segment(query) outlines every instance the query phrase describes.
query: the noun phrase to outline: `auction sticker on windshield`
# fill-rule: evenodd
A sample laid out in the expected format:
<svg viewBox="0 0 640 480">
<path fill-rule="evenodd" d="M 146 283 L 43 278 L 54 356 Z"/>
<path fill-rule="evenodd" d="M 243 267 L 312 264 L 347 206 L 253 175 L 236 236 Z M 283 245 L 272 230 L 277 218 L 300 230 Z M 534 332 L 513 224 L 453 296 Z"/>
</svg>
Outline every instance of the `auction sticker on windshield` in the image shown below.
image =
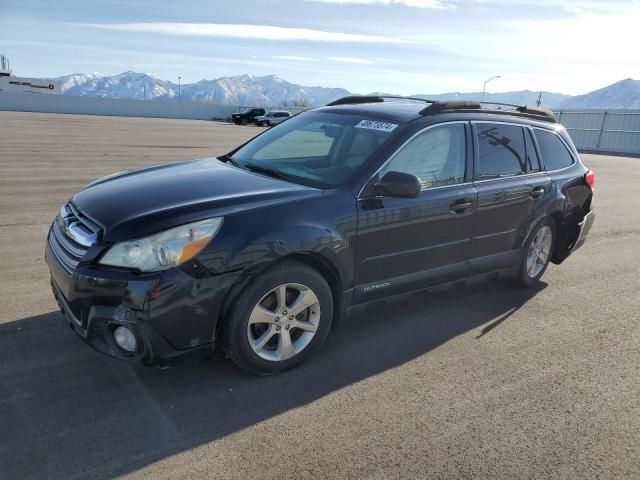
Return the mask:
<svg viewBox="0 0 640 480">
<path fill-rule="evenodd" d="M 391 132 L 399 126 L 396 124 L 370 120 L 362 120 L 354 127 L 382 131 L 387 132 Z"/>
</svg>

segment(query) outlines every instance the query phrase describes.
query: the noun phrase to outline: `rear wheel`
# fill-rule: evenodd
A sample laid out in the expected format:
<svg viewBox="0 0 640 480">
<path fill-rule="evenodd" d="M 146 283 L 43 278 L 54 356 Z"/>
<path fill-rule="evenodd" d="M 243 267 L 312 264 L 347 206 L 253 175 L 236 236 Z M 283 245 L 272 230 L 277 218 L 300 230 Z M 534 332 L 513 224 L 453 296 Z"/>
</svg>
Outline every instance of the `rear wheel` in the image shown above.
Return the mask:
<svg viewBox="0 0 640 480">
<path fill-rule="evenodd" d="M 531 287 L 539 280 L 546 270 L 548 266 L 553 250 L 555 243 L 555 223 L 549 219 L 545 219 L 539 223 L 530 235 L 525 245 L 523 258 L 516 278 L 516 282 L 519 286 L 526 287 Z"/>
<path fill-rule="evenodd" d="M 297 262 L 284 262 L 271 268 L 254 279 L 239 296 L 234 307 L 223 326 L 221 336 L 224 347 L 230 358 L 241 368 L 251 372 L 266 375 L 275 374 L 293 367 L 304 360 L 320 347 L 327 337 L 333 316 L 333 300 L 330 288 L 322 276 L 315 270 Z"/>
</svg>

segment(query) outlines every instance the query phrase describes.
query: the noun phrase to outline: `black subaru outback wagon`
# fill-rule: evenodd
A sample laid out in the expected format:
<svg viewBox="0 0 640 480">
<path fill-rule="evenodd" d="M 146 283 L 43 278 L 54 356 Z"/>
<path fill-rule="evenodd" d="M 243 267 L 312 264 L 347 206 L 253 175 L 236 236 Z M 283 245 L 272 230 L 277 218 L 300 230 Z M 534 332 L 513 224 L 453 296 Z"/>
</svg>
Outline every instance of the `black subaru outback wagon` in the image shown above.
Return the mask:
<svg viewBox="0 0 640 480">
<path fill-rule="evenodd" d="M 147 364 L 166 362 L 183 354 L 210 351 L 218 344 L 243 369 L 265 374 L 276 373 L 298 364 L 321 346 L 335 321 L 355 306 L 372 300 L 474 275 L 502 275 L 527 288 L 540 279 L 550 261 L 559 264 L 582 244 L 594 220 L 592 206 L 594 175 L 581 162 L 569 136 L 547 109 L 501 105 L 489 107 L 476 102 L 425 102 L 377 97 L 348 97 L 323 107 L 300 114 L 265 132 L 222 157 L 152 167 L 100 179 L 80 190 L 59 212 L 48 235 L 46 258 L 51 272 L 53 292 L 69 324 L 91 345 L 114 356 L 136 358 Z"/>
</svg>

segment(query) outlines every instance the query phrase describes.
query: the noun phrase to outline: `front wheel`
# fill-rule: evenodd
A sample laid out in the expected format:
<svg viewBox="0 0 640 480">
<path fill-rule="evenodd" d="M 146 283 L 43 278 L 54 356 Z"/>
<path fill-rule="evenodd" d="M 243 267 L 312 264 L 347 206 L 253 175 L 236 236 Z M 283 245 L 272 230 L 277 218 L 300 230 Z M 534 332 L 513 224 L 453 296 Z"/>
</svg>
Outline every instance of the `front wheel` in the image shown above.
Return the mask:
<svg viewBox="0 0 640 480">
<path fill-rule="evenodd" d="M 223 346 L 229 357 L 242 369 L 264 375 L 275 374 L 291 368 L 303 361 L 323 344 L 328 334 L 333 316 L 333 300 L 330 288 L 322 276 L 316 270 L 296 262 L 284 262 L 269 269 L 255 278 L 236 299 L 235 306 L 223 325 L 221 335 Z"/>
<path fill-rule="evenodd" d="M 524 247 L 524 255 L 516 279 L 516 283 L 520 286 L 527 288 L 532 286 L 541 278 L 549 264 L 555 243 L 555 223 L 549 219 L 545 219 L 538 224 L 531 233 Z"/>
</svg>

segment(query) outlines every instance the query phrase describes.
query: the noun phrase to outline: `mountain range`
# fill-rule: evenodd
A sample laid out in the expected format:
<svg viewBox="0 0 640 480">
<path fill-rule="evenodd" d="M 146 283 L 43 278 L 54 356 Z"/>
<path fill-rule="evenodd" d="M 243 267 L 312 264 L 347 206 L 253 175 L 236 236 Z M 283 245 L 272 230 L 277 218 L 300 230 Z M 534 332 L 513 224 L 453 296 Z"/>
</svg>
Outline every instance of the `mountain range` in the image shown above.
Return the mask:
<svg viewBox="0 0 640 480">
<path fill-rule="evenodd" d="M 88 96 L 160 101 L 189 101 L 214 104 L 229 104 L 243 106 L 284 107 L 301 106 L 311 107 L 323 105 L 341 97 L 353 94 L 346 89 L 302 86 L 287 81 L 275 75 L 261 76 L 241 75 L 200 81 L 181 85 L 146 74 L 129 71 L 107 77 L 97 73 L 89 74 L 73 74 L 53 79 L 61 82 L 62 92 L 66 95 Z M 538 92 L 528 90 L 485 94 L 484 99 L 488 101 L 535 105 L 541 92 L 542 106 L 558 109 L 640 109 L 640 81 L 629 78 L 583 95 L 573 96 L 546 91 Z M 476 100 L 482 98 L 482 92 L 451 92 L 439 94 L 417 94 L 412 96 L 437 100 L 449 99 Z"/>
</svg>

